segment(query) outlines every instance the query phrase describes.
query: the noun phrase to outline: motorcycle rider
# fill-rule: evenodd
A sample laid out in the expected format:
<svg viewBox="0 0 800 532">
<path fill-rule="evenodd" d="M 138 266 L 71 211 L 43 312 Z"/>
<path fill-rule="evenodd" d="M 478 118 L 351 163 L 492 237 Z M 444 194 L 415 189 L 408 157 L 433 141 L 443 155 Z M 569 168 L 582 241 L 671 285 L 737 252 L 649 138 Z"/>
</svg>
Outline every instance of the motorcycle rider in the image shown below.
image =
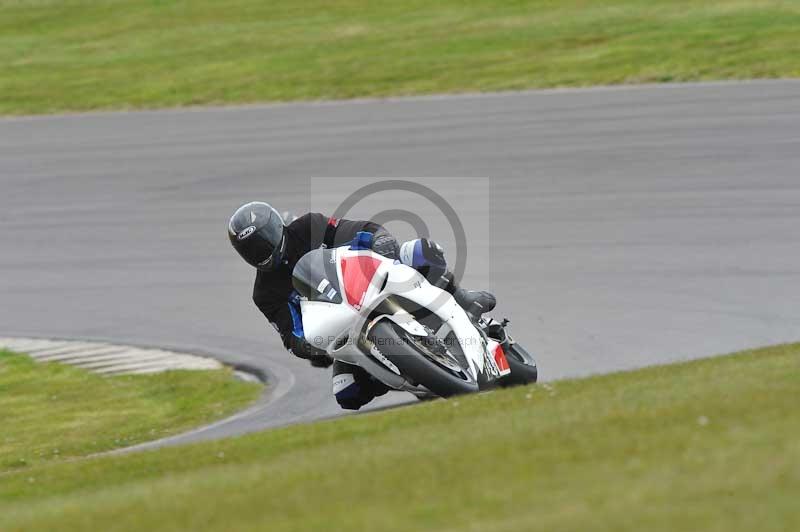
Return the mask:
<svg viewBox="0 0 800 532">
<path fill-rule="evenodd" d="M 442 248 L 433 241 L 424 238 L 412 240 L 399 245 L 397 241 L 385 228 L 371 221 L 337 219 L 317 213 L 307 213 L 286 225 L 281 214 L 267 203 L 255 201 L 244 204 L 235 211 L 228 224 L 228 235 L 231 243 L 244 260 L 257 269 L 253 293 L 253 301 L 280 335 L 286 348 L 297 357 L 309 360 L 313 367 L 328 367 L 333 363 L 333 391 L 337 401 L 342 408 L 357 410 L 374 398 L 387 392 L 388 388 L 361 368 L 338 361 L 334 362 L 327 354 L 293 332 L 293 321 L 288 300 L 293 290 L 292 269 L 303 255 L 322 246 L 335 247 L 349 244 L 360 230 L 373 233 L 371 249 L 381 255 L 398 260 L 418 270 L 432 282 L 450 292 L 463 308 L 488 312 L 495 307 L 495 297 L 487 292 L 470 291 L 457 287 L 451 274 L 447 270 Z"/>
</svg>

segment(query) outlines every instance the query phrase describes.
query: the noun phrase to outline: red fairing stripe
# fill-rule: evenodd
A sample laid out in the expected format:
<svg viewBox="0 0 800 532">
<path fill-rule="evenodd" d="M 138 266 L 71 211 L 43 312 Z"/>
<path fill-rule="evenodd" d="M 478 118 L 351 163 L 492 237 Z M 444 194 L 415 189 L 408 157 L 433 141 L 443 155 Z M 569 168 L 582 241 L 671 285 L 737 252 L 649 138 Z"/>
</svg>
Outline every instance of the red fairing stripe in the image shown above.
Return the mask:
<svg viewBox="0 0 800 532">
<path fill-rule="evenodd" d="M 495 361 L 501 374 L 505 374 L 510 372 L 510 367 L 506 358 L 502 345 L 498 344 L 494 351 L 494 355 Z"/>
<path fill-rule="evenodd" d="M 360 309 L 366 292 L 369 287 L 370 283 L 381 263 L 380 260 L 370 256 L 363 256 L 360 255 L 343 258 L 341 262 L 341 266 L 345 293 L 348 303 L 357 309 Z"/>
</svg>

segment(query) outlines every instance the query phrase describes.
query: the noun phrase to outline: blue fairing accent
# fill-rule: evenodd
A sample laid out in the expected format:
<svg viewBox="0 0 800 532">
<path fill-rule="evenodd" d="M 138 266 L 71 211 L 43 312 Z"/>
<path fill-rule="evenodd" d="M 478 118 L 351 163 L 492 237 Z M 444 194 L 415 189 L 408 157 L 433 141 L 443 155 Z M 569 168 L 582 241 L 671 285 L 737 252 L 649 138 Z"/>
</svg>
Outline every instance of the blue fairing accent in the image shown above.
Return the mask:
<svg viewBox="0 0 800 532">
<path fill-rule="evenodd" d="M 300 297 L 298 291 L 292 291 L 289 297 L 288 305 L 293 323 L 293 335 L 298 338 L 304 338 L 304 332 L 300 307 Z"/>
<path fill-rule="evenodd" d="M 359 231 L 353 239 L 350 246 L 350 250 L 367 250 L 371 249 L 373 240 L 373 234 L 369 232 L 363 231 Z"/>
</svg>

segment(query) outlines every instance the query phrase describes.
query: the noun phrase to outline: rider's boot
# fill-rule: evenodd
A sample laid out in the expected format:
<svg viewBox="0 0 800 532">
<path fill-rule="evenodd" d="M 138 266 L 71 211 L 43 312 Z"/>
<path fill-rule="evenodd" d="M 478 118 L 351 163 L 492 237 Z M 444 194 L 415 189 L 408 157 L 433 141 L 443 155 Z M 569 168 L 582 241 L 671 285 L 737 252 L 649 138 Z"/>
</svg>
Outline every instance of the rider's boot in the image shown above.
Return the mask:
<svg viewBox="0 0 800 532">
<path fill-rule="evenodd" d="M 473 291 L 458 287 L 456 287 L 452 294 L 456 301 L 467 313 L 475 322 L 482 314 L 489 312 L 495 308 L 496 304 L 496 299 L 494 295 L 486 291 Z"/>
<path fill-rule="evenodd" d="M 468 290 L 458 286 L 452 273 L 447 270 L 433 282 L 434 285 L 452 294 L 457 303 L 466 311 L 471 320 L 476 321 L 480 318 L 482 314 L 492 311 L 496 305 L 496 299 L 494 295 L 487 291 L 478 291 Z"/>
<path fill-rule="evenodd" d="M 484 313 L 491 311 L 496 306 L 496 299 L 491 293 L 483 291 L 471 291 L 458 287 L 452 273 L 448 271 L 442 247 L 432 240 L 421 238 L 404 243 L 400 248 L 400 261 L 407 265 L 414 267 L 436 286 L 445 290 L 452 294 L 457 302 L 467 313 L 472 320 L 476 321 Z"/>
</svg>

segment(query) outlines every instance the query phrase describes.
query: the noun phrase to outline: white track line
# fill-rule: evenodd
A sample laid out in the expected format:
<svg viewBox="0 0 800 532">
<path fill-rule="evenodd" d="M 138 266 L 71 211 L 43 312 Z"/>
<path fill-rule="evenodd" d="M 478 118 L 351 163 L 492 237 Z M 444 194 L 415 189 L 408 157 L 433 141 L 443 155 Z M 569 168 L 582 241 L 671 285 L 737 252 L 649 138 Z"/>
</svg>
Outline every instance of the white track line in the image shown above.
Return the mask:
<svg viewBox="0 0 800 532">
<path fill-rule="evenodd" d="M 98 373 L 108 375 L 153 373 L 171 370 L 200 370 L 221 369 L 223 365 L 212 358 L 157 349 L 149 349 L 98 342 L 61 341 L 24 338 L 0 337 L 0 348 L 26 354 L 41 362 L 55 362 L 73 365 Z"/>
</svg>

